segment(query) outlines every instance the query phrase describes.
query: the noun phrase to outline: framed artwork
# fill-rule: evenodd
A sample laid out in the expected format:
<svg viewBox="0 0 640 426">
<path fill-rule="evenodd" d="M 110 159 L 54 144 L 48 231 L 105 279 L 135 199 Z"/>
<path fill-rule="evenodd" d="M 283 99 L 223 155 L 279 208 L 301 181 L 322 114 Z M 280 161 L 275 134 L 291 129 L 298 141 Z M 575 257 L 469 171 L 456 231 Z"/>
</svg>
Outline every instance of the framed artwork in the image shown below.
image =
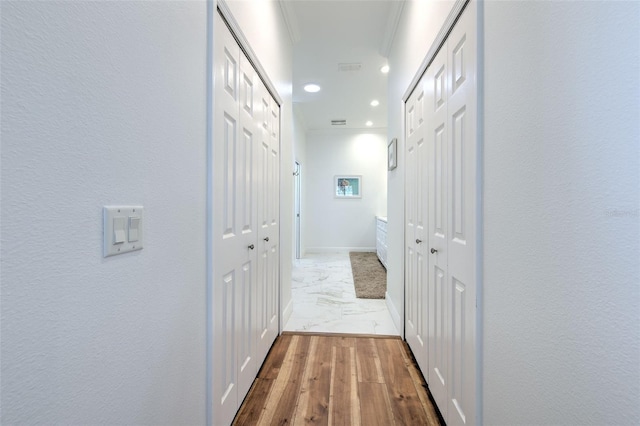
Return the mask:
<svg viewBox="0 0 640 426">
<path fill-rule="evenodd" d="M 361 176 L 338 175 L 334 177 L 334 190 L 335 198 L 362 198 L 362 191 Z"/>
<path fill-rule="evenodd" d="M 390 171 L 396 168 L 397 166 L 397 138 L 393 138 L 389 144 L 388 147 L 388 170 Z"/>
</svg>

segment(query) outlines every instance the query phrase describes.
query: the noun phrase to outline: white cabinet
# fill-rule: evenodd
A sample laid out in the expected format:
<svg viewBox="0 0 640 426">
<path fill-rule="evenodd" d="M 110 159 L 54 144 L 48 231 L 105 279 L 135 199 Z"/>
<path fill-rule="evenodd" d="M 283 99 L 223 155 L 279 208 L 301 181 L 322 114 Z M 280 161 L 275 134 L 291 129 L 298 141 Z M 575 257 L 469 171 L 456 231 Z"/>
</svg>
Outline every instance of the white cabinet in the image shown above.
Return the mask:
<svg viewBox="0 0 640 426">
<path fill-rule="evenodd" d="M 376 217 L 376 249 L 377 255 L 381 263 L 387 268 L 387 217 Z"/>
</svg>

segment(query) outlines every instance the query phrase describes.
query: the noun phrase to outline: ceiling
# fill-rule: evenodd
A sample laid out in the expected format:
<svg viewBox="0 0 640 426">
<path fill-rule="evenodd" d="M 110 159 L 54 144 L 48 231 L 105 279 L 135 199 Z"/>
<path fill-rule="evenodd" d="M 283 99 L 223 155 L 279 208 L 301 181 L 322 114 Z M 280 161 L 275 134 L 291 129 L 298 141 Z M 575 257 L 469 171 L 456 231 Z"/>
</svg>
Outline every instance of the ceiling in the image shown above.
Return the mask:
<svg viewBox="0 0 640 426">
<path fill-rule="evenodd" d="M 402 2 L 385 0 L 344 0 L 340 1 L 322 0 L 280 0 L 281 5 L 293 43 L 293 98 L 294 108 L 308 130 L 336 128 L 362 129 L 387 127 L 387 75 L 379 70 L 387 61 L 388 50 L 399 19 Z M 302 89 L 307 82 L 321 85 L 319 93 L 307 93 Z M 347 124 L 343 126 L 331 126 L 331 120 L 346 119 Z M 340 64 L 346 64 L 347 69 L 358 68 L 356 64 L 360 64 L 359 70 L 340 70 Z M 369 104 L 375 99 L 381 103 L 375 108 Z M 365 126 L 367 121 L 373 122 L 370 127 Z"/>
</svg>

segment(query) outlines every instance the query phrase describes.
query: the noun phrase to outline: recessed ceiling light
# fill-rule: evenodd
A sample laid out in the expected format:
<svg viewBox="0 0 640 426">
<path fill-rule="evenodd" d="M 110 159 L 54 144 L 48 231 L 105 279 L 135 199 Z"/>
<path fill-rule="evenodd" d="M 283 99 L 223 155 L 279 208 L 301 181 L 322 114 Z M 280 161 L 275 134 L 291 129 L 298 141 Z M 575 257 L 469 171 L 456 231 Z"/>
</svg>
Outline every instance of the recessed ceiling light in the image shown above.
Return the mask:
<svg viewBox="0 0 640 426">
<path fill-rule="evenodd" d="M 319 85 L 315 84 L 308 84 L 304 86 L 304 90 L 307 92 L 311 93 L 315 93 L 319 91 L 321 89 Z"/>
<path fill-rule="evenodd" d="M 381 67 L 380 71 L 385 74 L 389 72 L 390 68 L 389 69 L 389 65 L 383 65 L 385 66 Z"/>
<path fill-rule="evenodd" d="M 364 124 L 366 124 L 366 126 L 370 127 L 374 124 L 373 123 L 372 121 L 368 121 Z"/>
<path fill-rule="evenodd" d="M 375 100 L 371 101 L 370 105 L 374 107 L 378 106 L 379 105 L 379 101 L 378 100 Z"/>
</svg>

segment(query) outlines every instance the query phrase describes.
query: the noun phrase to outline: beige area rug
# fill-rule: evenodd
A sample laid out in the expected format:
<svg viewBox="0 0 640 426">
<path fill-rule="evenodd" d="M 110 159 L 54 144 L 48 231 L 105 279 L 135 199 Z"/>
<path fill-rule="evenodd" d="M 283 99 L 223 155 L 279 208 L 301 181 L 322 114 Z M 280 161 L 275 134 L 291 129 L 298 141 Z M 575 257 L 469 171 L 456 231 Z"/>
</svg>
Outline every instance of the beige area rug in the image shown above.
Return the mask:
<svg viewBox="0 0 640 426">
<path fill-rule="evenodd" d="M 366 252 L 349 252 L 356 295 L 357 298 L 374 299 L 384 299 L 386 290 L 387 282 L 386 270 L 377 257 L 376 253 Z"/>
</svg>

